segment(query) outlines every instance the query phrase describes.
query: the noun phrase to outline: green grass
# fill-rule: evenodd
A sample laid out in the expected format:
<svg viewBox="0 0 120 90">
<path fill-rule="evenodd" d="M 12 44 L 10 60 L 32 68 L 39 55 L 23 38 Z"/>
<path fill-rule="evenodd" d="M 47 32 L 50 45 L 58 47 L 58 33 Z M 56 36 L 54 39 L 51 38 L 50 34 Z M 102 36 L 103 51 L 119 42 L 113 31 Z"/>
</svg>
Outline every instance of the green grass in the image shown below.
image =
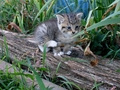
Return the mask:
<svg viewBox="0 0 120 90">
<path fill-rule="evenodd" d="M 104 0 L 92 0 L 91 4 L 90 2 L 91 9 L 88 16 L 87 21 L 83 20 L 85 28 L 88 33 L 88 35 L 85 34 L 84 31 L 79 32 L 75 37 L 81 35 L 84 37 L 82 38 L 88 38 L 91 43 L 90 47 L 93 52 L 98 55 L 100 55 L 106 58 L 108 57 L 112 59 L 110 60 L 113 61 L 113 59 L 118 58 L 116 59 L 120 59 L 120 52 L 119 47 L 120 49 L 119 45 L 116 40 L 120 37 L 119 33 L 120 31 L 120 27 L 118 23 L 120 23 L 119 18 L 120 20 L 120 4 L 119 6 L 120 1 L 118 0 L 106 0 L 108 1 Z M 103 16 L 106 11 L 110 8 L 112 8 L 110 7 L 116 3 L 117 1 L 117 4 L 115 8 L 111 10 L 110 11 L 106 16 L 103 20 L 102 18 Z M 111 28 L 106 28 L 107 25 L 111 25 Z M 82 44 L 81 42 L 80 44 Z"/>
<path fill-rule="evenodd" d="M 35 86 L 27 88 L 29 87 L 25 86 L 27 85 L 23 83 L 23 81 L 15 77 L 18 75 L 13 75 L 16 73 L 12 74 L 8 72 L 5 72 L 1 70 L 0 71 L 0 90 L 35 90 L 33 89 L 34 87 Z"/>
<path fill-rule="evenodd" d="M 45 20 L 50 18 L 54 15 L 52 7 L 56 1 L 57 0 L 48 0 L 47 2 L 43 0 L 27 0 L 23 1 L 19 0 L 1 0 L 0 3 L 1 4 L 0 9 L 0 28 L 5 29 L 7 29 L 7 26 L 11 23 L 9 22 L 13 22 L 15 23 L 19 26 L 22 31 L 22 33 L 29 34 L 27 33 L 31 33 L 33 32 L 35 27 L 36 27 L 36 25 L 43 21 L 45 21 Z M 13 30 L 14 32 L 14 29 Z"/>
<path fill-rule="evenodd" d="M 116 41 L 116 37 L 120 37 L 119 32 L 120 34 L 120 25 L 117 24 L 120 23 L 120 1 L 118 0 L 90 0 L 89 5 L 90 3 L 90 11 L 87 20 L 85 19 L 82 20 L 82 25 L 85 26 L 86 30 L 88 33 L 88 35 L 85 34 L 83 30 L 78 33 L 75 37 L 81 35 L 83 39 L 84 38 L 88 38 L 91 43 L 90 47 L 91 49 L 95 54 L 103 56 L 104 58 L 108 57 L 112 58 L 111 59 L 112 62 L 115 58 L 120 59 L 120 48 Z M 55 4 L 57 0 L 48 0 L 47 2 L 44 0 L 1 0 L 0 3 L 0 28 L 5 29 L 7 29 L 7 26 L 12 22 L 16 23 L 20 28 L 24 34 L 30 34 L 34 32 L 34 28 L 41 22 L 42 22 L 51 18 L 55 15 L 52 8 L 54 4 Z M 57 74 L 61 65 L 61 62 L 59 63 L 55 73 L 52 77 L 48 67 L 45 67 L 46 63 L 45 64 L 46 57 L 46 53 L 44 48 L 43 58 L 42 59 L 43 67 L 38 69 L 41 73 L 36 72 L 34 68 L 31 65 L 29 59 L 26 59 L 27 63 L 27 64 L 22 63 L 17 61 L 20 72 L 21 70 L 21 65 L 23 65 L 28 66 L 32 73 L 33 71 L 33 76 L 28 75 L 30 76 L 28 77 L 33 77 L 37 79 L 38 81 L 39 86 L 43 86 L 41 87 L 45 89 L 43 90 L 50 90 L 51 86 L 50 88 L 44 86 L 44 85 L 41 78 L 44 78 L 50 81 L 66 88 L 70 90 L 74 90 L 73 86 L 74 87 L 75 87 L 79 90 L 81 90 L 81 88 L 68 80 L 65 77 L 61 76 L 57 76 Z M 19 90 L 33 90 L 33 87 L 27 89 L 26 84 L 24 77 L 26 77 L 26 75 L 21 72 L 19 73 L 14 72 L 14 74 L 10 74 L 8 77 L 9 72 L 6 72 L 0 71 L 1 78 L 0 83 L 0 89 L 3 90 L 3 89 L 10 90 L 13 88 L 17 90 L 16 85 L 18 85 Z M 5 45 L 4 53 L 0 58 L 3 60 L 9 61 L 9 52 L 6 39 L 4 36 L 4 47 Z M 117 3 L 116 7 L 108 13 L 104 19 L 102 19 L 103 14 L 114 4 Z M 105 28 L 105 26 L 110 24 L 114 24 L 114 25 L 112 29 L 113 30 Z M 19 80 L 16 81 L 16 76 L 19 76 L 17 75 L 21 75 L 23 81 Z M 92 89 L 97 88 L 98 88 L 100 84 L 95 83 Z M 75 2 L 76 8 L 78 5 L 78 1 L 74 0 Z M 16 31 L 13 27 L 12 31 Z M 80 60 L 75 59 L 73 60 L 78 61 Z M 83 62 L 84 61 L 79 61 L 81 62 Z M 82 43 L 79 44 L 82 45 Z"/>
<path fill-rule="evenodd" d="M 44 51 L 42 57 L 43 55 L 42 60 L 42 64 L 43 64 L 41 68 L 37 68 L 37 69 L 32 67 L 30 60 L 31 59 L 26 57 L 26 60 L 20 61 L 18 59 L 14 58 L 14 61 L 13 66 L 14 64 L 17 68 L 17 71 L 15 67 L 13 67 L 14 69 L 15 68 L 13 73 L 11 73 L 7 70 L 9 69 L 6 65 L 6 69 L 4 73 L 3 71 L 3 74 L 1 74 L 1 76 L 5 76 L 3 75 L 4 74 L 7 76 L 4 78 L 2 78 L 3 80 L 1 80 L 1 90 L 10 88 L 11 89 L 9 90 L 13 90 L 11 88 L 21 90 L 34 90 L 34 85 L 29 88 L 28 89 L 29 85 L 28 87 L 25 77 L 31 78 L 32 80 L 36 79 L 39 87 L 42 90 L 52 90 L 53 87 L 45 87 L 44 82 L 43 84 L 42 78 L 43 78 L 51 82 L 61 86 L 70 90 L 74 90 L 73 87 L 74 86 L 80 90 L 79 86 L 76 85 L 72 82 L 71 82 L 68 80 L 63 76 L 57 76 L 58 70 L 59 72 L 59 68 L 61 64 L 62 63 L 59 63 L 57 69 L 56 67 L 56 71 L 53 76 L 51 74 L 48 67 L 44 67 L 46 66 L 45 59 L 46 61 L 46 46 L 44 46 Z M 10 62 L 9 53 L 9 51 L 6 39 L 4 36 L 4 45 L 5 43 L 4 47 L 5 45 L 4 53 L 4 57 L 1 57 L 1 59 L 5 61 Z M 33 73 L 34 74 L 24 74 L 24 70 L 22 70 L 21 66 L 25 66 L 28 67 L 29 71 Z M 5 86 L 10 83 L 14 83 L 10 86 Z M 3 83 L 4 79 L 8 81 L 8 82 L 4 82 Z M 22 79 L 18 79 L 18 76 L 22 77 L 20 78 Z M 6 78 L 10 78 L 10 80 L 8 80 Z M 46 76 L 45 73 L 48 73 Z M 17 80 L 16 82 L 13 80 Z M 35 71 L 37 70 L 38 72 Z M 11 67 L 9 67 L 11 68 L 13 68 Z M 18 84 L 18 88 L 17 86 Z M 38 73 L 39 72 L 41 73 Z M 8 76 L 10 77 L 7 77 Z"/>
</svg>

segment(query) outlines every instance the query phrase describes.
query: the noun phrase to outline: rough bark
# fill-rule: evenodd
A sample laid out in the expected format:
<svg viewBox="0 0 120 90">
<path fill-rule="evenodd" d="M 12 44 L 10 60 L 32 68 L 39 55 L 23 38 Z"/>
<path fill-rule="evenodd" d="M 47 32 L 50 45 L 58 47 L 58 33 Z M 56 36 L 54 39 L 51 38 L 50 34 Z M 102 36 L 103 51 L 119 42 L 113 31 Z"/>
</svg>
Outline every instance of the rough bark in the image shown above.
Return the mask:
<svg viewBox="0 0 120 90">
<path fill-rule="evenodd" d="M 60 61 L 61 63 L 61 64 L 58 71 L 57 75 L 61 75 L 65 77 L 71 81 L 78 85 L 82 88 L 84 88 L 90 90 L 95 84 L 93 83 L 97 82 L 97 84 L 101 83 L 100 87 L 99 85 L 99 90 L 110 90 L 114 85 L 116 88 L 116 90 L 120 90 L 120 72 L 116 72 L 116 70 L 120 69 L 120 60 L 115 60 L 110 63 L 110 59 L 103 59 L 102 61 L 101 57 L 99 57 L 99 61 L 98 65 L 94 67 L 89 64 L 89 62 L 93 59 L 92 56 L 90 57 L 83 56 L 83 52 L 79 50 L 79 55 L 76 56 L 79 58 L 73 58 L 68 56 L 58 57 L 54 57 L 52 53 L 47 53 L 47 55 L 45 63 L 50 69 L 51 74 L 54 74 L 57 67 Z M 10 32 L 2 30 L 0 30 L 0 50 L 1 52 L 3 48 L 5 50 L 4 38 L 2 37 L 6 37 L 7 43 L 8 45 L 10 58 L 13 60 L 16 58 L 20 60 L 22 60 L 26 58 L 27 57 L 31 57 L 32 59 L 33 57 L 34 62 L 32 62 L 35 66 L 36 64 L 37 63 L 33 63 L 35 62 L 41 61 L 42 53 L 39 52 L 36 56 L 35 52 L 36 54 L 37 45 L 36 45 L 33 43 L 29 42 L 28 38 L 24 37 L 24 35 Z"/>
</svg>

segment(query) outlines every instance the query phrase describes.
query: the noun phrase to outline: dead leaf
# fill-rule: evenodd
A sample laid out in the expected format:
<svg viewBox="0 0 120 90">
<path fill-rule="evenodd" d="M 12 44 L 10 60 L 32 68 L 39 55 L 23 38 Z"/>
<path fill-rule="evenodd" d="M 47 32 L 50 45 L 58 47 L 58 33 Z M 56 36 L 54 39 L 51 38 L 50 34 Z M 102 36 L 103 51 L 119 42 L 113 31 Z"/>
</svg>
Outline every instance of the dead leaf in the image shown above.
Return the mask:
<svg viewBox="0 0 120 90">
<path fill-rule="evenodd" d="M 13 27 L 15 29 L 20 33 L 23 31 L 18 27 L 20 26 L 18 26 L 13 22 L 11 22 L 7 27 L 7 29 L 11 31 Z"/>
<path fill-rule="evenodd" d="M 81 39 L 74 43 L 77 44 L 78 44 L 82 42 L 83 43 L 87 41 L 89 41 L 89 39 L 88 38 L 85 38 Z"/>
<path fill-rule="evenodd" d="M 117 4 L 115 4 L 109 8 L 107 9 L 109 10 L 105 10 L 107 11 L 103 14 L 102 19 L 103 19 L 108 15 L 106 14 L 110 13 L 110 11 L 111 11 L 115 8 Z"/>
<path fill-rule="evenodd" d="M 95 59 L 90 62 L 90 63 L 92 66 L 96 66 L 98 63 L 98 59 L 94 53 L 90 50 L 90 41 L 85 49 L 84 53 L 85 57 L 87 55 L 92 55 Z"/>
<path fill-rule="evenodd" d="M 93 60 L 90 62 L 91 66 L 96 66 L 98 63 L 98 59 L 94 59 L 96 60 Z"/>
<path fill-rule="evenodd" d="M 85 49 L 84 53 L 85 57 L 87 55 L 91 55 L 92 52 L 91 51 L 89 47 L 90 45 L 90 41 L 89 43 Z"/>
<path fill-rule="evenodd" d="M 113 27 L 110 23 L 109 25 L 107 25 L 104 27 L 108 30 L 112 30 L 113 32 Z"/>
<path fill-rule="evenodd" d="M 84 53 L 85 57 L 87 55 L 91 55 L 96 58 L 97 58 L 95 54 L 91 51 L 89 45 L 90 47 L 90 41 L 85 49 Z"/>
</svg>

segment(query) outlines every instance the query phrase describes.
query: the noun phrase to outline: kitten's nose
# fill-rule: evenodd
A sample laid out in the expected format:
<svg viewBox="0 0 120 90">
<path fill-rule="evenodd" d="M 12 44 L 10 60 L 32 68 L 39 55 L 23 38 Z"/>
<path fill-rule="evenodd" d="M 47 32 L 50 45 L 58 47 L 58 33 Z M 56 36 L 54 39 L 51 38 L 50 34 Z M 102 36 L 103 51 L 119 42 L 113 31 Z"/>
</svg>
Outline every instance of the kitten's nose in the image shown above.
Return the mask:
<svg viewBox="0 0 120 90">
<path fill-rule="evenodd" d="M 75 32 L 72 32 L 72 34 L 75 34 Z"/>
</svg>

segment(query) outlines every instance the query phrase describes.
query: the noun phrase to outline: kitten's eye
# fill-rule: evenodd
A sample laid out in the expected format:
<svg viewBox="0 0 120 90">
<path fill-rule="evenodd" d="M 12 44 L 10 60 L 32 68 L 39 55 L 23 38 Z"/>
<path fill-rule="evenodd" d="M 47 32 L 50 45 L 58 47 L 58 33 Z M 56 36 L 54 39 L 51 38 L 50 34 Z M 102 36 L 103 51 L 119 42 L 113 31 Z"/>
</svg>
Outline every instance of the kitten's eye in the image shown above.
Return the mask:
<svg viewBox="0 0 120 90">
<path fill-rule="evenodd" d="M 71 30 L 71 27 L 68 27 L 68 30 Z"/>
<path fill-rule="evenodd" d="M 79 29 L 80 26 L 76 26 L 75 29 Z"/>
</svg>

